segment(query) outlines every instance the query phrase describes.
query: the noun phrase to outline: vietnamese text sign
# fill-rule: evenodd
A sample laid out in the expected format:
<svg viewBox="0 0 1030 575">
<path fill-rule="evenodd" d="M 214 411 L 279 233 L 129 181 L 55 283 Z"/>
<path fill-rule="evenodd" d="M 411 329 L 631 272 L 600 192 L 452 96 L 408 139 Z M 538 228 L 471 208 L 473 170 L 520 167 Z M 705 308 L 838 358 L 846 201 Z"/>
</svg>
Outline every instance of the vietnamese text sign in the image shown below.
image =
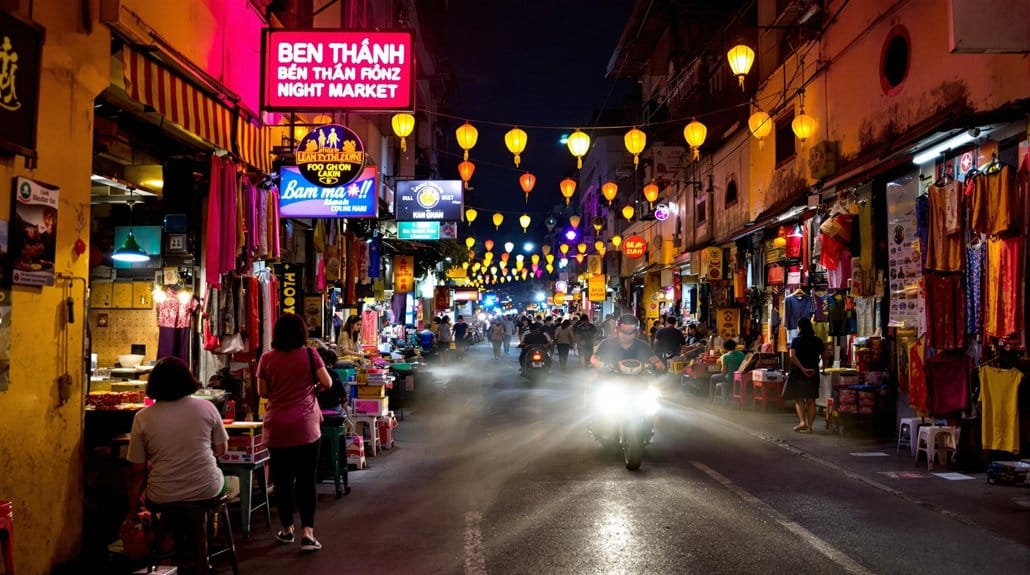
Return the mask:
<svg viewBox="0 0 1030 575">
<path fill-rule="evenodd" d="M 42 29 L 7 12 L 0 12 L 0 149 L 26 155 L 35 155 L 38 98 L 40 78 L 40 63 L 44 33 Z"/>
<path fill-rule="evenodd" d="M 331 218 L 336 217 L 359 218 L 373 218 L 377 216 L 376 180 L 376 168 L 372 166 L 366 167 L 359 178 L 345 186 L 331 187 L 320 187 L 312 184 L 302 177 L 296 166 L 283 166 L 280 170 L 280 216 L 285 217 L 298 217 Z"/>
<path fill-rule="evenodd" d="M 9 230 L 10 253 L 9 258 L 13 268 L 12 279 L 14 284 L 37 286 L 53 285 L 58 211 L 58 189 L 46 187 L 26 178 L 18 177 L 14 179 L 14 194 L 13 216 Z"/>
<path fill-rule="evenodd" d="M 412 110 L 414 89 L 413 39 L 410 31 L 268 30 L 263 38 L 262 109 L 274 111 L 312 110 L 322 109 L 347 110 Z"/>
<path fill-rule="evenodd" d="M 408 293 L 412 291 L 414 287 L 414 257 L 409 255 L 398 255 L 393 257 L 394 293 Z"/>
<path fill-rule="evenodd" d="M 594 275 L 588 281 L 588 299 L 592 302 L 603 302 L 606 298 L 606 277 L 603 275 Z"/>
<path fill-rule="evenodd" d="M 740 332 L 740 308 L 722 308 L 716 310 L 717 326 L 718 335 L 724 339 L 736 337 Z"/>
<path fill-rule="evenodd" d="M 395 209 L 397 221 L 457 221 L 462 219 L 462 182 L 458 180 L 406 180 L 397 182 L 397 191 L 395 199 Z"/>
<path fill-rule="evenodd" d="M 302 176 L 312 184 L 325 187 L 342 186 L 350 183 L 359 177 L 365 164 L 364 144 L 359 136 L 348 127 L 337 124 L 327 124 L 313 129 L 300 140 L 295 155 L 296 164 Z"/>
<path fill-rule="evenodd" d="M 303 271 L 303 267 L 292 263 L 278 263 L 274 265 L 274 272 L 279 281 L 279 292 L 278 296 L 279 304 L 279 313 L 283 314 L 287 313 L 298 314 L 302 301 L 300 291 L 302 285 Z"/>
<path fill-rule="evenodd" d="M 399 221 L 397 230 L 399 239 L 416 240 L 438 240 L 441 236 L 441 231 L 440 222 L 436 221 Z"/>
<path fill-rule="evenodd" d="M 437 286 L 434 290 L 434 303 L 435 311 L 442 311 L 450 309 L 451 304 L 450 300 L 451 292 L 450 288 L 445 286 Z"/>
<path fill-rule="evenodd" d="M 647 246 L 646 241 L 641 236 L 633 235 L 626 238 L 623 242 L 623 251 L 625 255 L 631 258 L 637 258 L 641 257 L 645 254 Z"/>
</svg>

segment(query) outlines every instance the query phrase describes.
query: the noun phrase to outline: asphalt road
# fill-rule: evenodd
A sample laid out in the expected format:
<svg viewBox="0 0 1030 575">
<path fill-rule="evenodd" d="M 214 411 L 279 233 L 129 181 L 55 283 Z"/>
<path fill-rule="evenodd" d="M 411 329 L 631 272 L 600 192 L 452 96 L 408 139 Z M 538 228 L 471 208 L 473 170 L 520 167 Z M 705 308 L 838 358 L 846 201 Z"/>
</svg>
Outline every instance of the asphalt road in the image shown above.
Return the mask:
<svg viewBox="0 0 1030 575">
<path fill-rule="evenodd" d="M 240 543 L 241 573 L 355 574 L 564 573 L 586 574 L 661 573 L 1026 573 L 1030 564 L 1030 547 L 885 492 L 763 440 L 678 396 L 664 400 L 654 443 L 647 447 L 641 471 L 627 472 L 618 455 L 602 448 L 587 435 L 581 370 L 556 371 L 534 387 L 516 374 L 515 354 L 496 362 L 487 345 L 472 348 L 463 362 L 436 367 L 419 381 L 418 402 L 397 428 L 395 450 L 369 460 L 369 469 L 350 472 L 352 494 L 336 501 L 330 485 L 321 486 L 315 532 L 325 548 L 304 556 L 297 545 L 279 546 L 258 517 L 250 541 Z M 1013 514 L 1013 521 L 1026 521 L 1025 514 Z"/>
</svg>

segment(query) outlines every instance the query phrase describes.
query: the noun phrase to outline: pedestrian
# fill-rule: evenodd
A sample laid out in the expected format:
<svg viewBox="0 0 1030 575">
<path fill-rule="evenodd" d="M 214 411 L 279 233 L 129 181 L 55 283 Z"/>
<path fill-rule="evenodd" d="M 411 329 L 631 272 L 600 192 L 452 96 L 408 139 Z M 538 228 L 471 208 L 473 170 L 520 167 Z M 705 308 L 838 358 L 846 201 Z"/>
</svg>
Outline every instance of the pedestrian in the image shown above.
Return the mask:
<svg viewBox="0 0 1030 575">
<path fill-rule="evenodd" d="M 503 319 L 496 317 L 489 330 L 489 337 L 495 359 L 500 359 L 502 345 L 505 339 L 505 329 L 503 323 Z"/>
<path fill-rule="evenodd" d="M 555 330 L 554 339 L 561 368 L 566 369 L 569 352 L 575 340 L 575 336 L 570 321 L 565 318 Z"/>
<path fill-rule="evenodd" d="M 812 433 L 816 410 L 815 400 L 819 394 L 819 377 L 820 361 L 826 351 L 825 343 L 816 335 L 810 319 L 801 317 L 797 325 L 799 335 L 791 342 L 790 349 L 791 366 L 782 399 L 793 399 L 799 422 L 793 429 L 797 432 Z"/>
<path fill-rule="evenodd" d="M 580 321 L 575 331 L 576 343 L 581 364 L 584 368 L 590 365 L 590 360 L 593 353 L 598 334 L 597 328 L 590 320 L 588 315 L 584 313 L 580 317 Z"/>
<path fill-rule="evenodd" d="M 516 327 L 514 322 L 511 317 L 506 315 L 501 322 L 504 329 L 504 337 L 502 341 L 502 345 L 504 354 L 510 354 L 510 345 L 512 337 L 514 337 L 516 332 Z"/>
<path fill-rule="evenodd" d="M 681 330 L 676 327 L 677 319 L 672 316 L 665 317 L 665 326 L 657 330 L 654 337 L 654 349 L 657 355 L 664 359 L 679 355 L 686 340 Z"/>
<path fill-rule="evenodd" d="M 469 325 L 465 322 L 463 315 L 458 315 L 455 323 L 452 329 L 455 343 L 455 349 L 456 355 L 459 360 L 463 359 L 464 353 L 468 346 Z"/>
<path fill-rule="evenodd" d="M 438 325 L 438 344 L 440 348 L 440 357 L 442 361 L 446 360 L 450 354 L 450 350 L 454 344 L 454 336 L 449 316 L 442 316 Z"/>
<path fill-rule="evenodd" d="M 258 395 L 268 400 L 264 417 L 263 433 L 270 453 L 270 469 L 275 488 L 275 499 L 282 528 L 274 536 L 281 545 L 295 542 L 294 511 L 294 496 L 299 511 L 302 529 L 301 550 L 316 551 L 322 548 L 314 533 L 316 472 L 318 465 L 321 413 L 315 392 L 331 389 L 331 379 L 320 356 L 307 346 L 307 327 L 303 318 L 295 314 L 283 314 L 273 326 L 271 349 L 261 356 L 256 370 Z"/>
</svg>

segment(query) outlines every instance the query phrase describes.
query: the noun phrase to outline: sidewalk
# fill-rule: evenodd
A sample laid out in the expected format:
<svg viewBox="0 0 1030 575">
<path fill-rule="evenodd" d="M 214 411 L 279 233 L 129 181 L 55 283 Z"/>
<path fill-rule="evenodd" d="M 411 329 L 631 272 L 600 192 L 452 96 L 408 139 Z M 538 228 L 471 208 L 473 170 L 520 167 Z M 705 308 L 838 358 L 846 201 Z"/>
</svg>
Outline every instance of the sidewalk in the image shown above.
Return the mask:
<svg viewBox="0 0 1030 575">
<path fill-rule="evenodd" d="M 930 472 L 922 459 L 917 466 L 908 448 L 903 445 L 901 455 L 896 455 L 896 438 L 880 439 L 842 435 L 827 430 L 821 416 L 817 417 L 813 434 L 794 433 L 792 427 L 798 422 L 791 403 L 786 403 L 791 411 L 781 411 L 771 408 L 767 412 L 742 410 L 737 406 L 714 405 L 702 397 L 681 395 L 673 399 L 676 403 L 696 410 L 762 440 L 799 454 L 813 462 L 834 469 L 842 474 L 910 502 L 918 504 L 958 521 L 979 526 L 1005 538 L 1030 546 L 1030 489 L 1019 486 L 992 485 L 987 482 L 986 473 L 970 473 L 936 465 Z"/>
</svg>

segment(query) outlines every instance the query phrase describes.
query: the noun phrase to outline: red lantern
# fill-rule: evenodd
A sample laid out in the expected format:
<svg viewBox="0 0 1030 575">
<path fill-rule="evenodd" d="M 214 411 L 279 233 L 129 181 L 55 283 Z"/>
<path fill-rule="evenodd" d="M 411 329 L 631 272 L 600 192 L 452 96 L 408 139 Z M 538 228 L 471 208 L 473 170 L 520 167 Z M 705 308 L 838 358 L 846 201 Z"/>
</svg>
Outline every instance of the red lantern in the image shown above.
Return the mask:
<svg viewBox="0 0 1030 575">
<path fill-rule="evenodd" d="M 475 170 L 475 166 L 473 162 L 466 160 L 458 164 L 459 175 L 465 184 L 465 189 L 469 189 L 469 182 Z"/>
<path fill-rule="evenodd" d="M 494 245 L 494 241 L 492 239 L 488 239 L 484 241 L 484 245 L 485 247 L 487 252 L 491 252 Z"/>
<path fill-rule="evenodd" d="M 528 198 L 530 193 L 535 186 L 536 178 L 534 175 L 529 172 L 526 172 L 520 176 L 519 180 L 520 186 L 525 194 L 525 199 L 528 203 Z"/>
</svg>

